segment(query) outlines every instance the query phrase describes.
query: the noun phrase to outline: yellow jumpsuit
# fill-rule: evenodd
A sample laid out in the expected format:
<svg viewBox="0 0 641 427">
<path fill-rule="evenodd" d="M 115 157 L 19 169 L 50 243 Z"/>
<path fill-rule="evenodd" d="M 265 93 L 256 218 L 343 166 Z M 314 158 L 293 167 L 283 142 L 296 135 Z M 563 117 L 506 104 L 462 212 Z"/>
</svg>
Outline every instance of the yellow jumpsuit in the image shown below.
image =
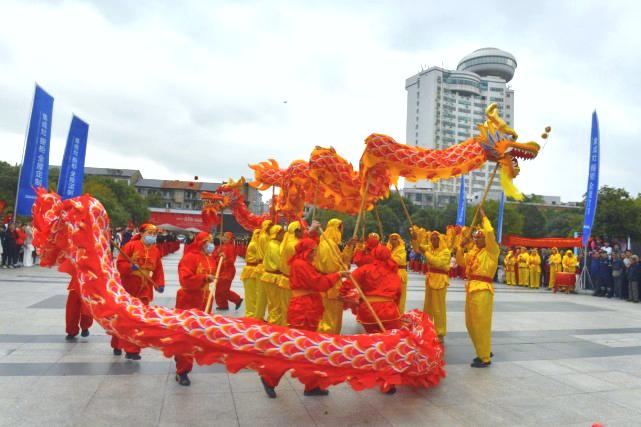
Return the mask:
<svg viewBox="0 0 641 427">
<path fill-rule="evenodd" d="M 261 225 L 258 239 L 257 250 L 258 265 L 256 267 L 254 273 L 256 284 L 256 299 L 255 318 L 259 320 L 264 320 L 266 308 L 266 302 L 267 300 L 264 287 L 262 286 L 261 281 L 262 275 L 264 271 L 263 259 L 268 246 L 269 238 L 269 229 L 273 221 L 269 220 L 264 220 Z"/>
<path fill-rule="evenodd" d="M 515 276 L 516 261 L 515 257 L 512 251 L 508 251 L 508 252 L 504 260 L 504 264 L 506 273 L 506 285 L 516 285 L 516 274 Z"/>
<path fill-rule="evenodd" d="M 481 249 L 475 246 L 470 252 L 464 253 L 464 249 L 459 247 L 457 251 L 457 263 L 465 266 L 467 278 L 466 288 L 465 323 L 478 358 L 485 362 L 490 362 L 491 344 L 491 334 L 493 299 L 494 292 L 492 281 L 498 266 L 498 259 L 500 252 L 500 248 L 496 241 L 495 234 L 489 219 L 485 216 L 482 221 L 482 230 L 485 242 L 485 247 Z"/>
<path fill-rule="evenodd" d="M 260 261 L 258 257 L 258 238 L 260 233 L 260 229 L 256 229 L 252 234 L 251 240 L 246 250 L 245 259 L 246 264 L 241 273 L 240 278 L 243 283 L 245 296 L 245 317 L 256 318 L 256 282 L 257 280 L 255 276 L 256 267 Z"/>
<path fill-rule="evenodd" d="M 550 276 L 549 279 L 549 288 L 553 288 L 555 284 L 556 274 L 557 272 L 561 271 L 562 258 L 560 254 L 553 247 L 553 252 L 548 259 Z"/>
<path fill-rule="evenodd" d="M 291 297 L 290 276 L 291 267 L 289 263 L 290 259 L 295 255 L 295 248 L 299 241 L 299 240 L 295 235 L 295 231 L 300 230 L 301 226 L 299 222 L 296 221 L 289 224 L 285 235 L 281 244 L 280 261 L 280 270 L 282 274 L 279 284 L 280 309 L 282 314 L 282 323 L 279 323 L 283 326 L 287 326 L 287 314 Z"/>
<path fill-rule="evenodd" d="M 313 263 L 319 272 L 326 274 L 333 273 L 348 269 L 352 255 L 351 247 L 347 246 L 341 254 L 338 244 L 341 242 L 342 234 L 339 228 L 343 221 L 334 218 L 330 220 L 320 239 L 315 258 Z M 338 298 L 341 281 L 339 280 L 335 285 L 326 292 L 322 293 L 323 297 L 324 313 L 318 328 L 319 332 L 325 333 L 340 334 L 342 326 L 343 302 Z"/>
<path fill-rule="evenodd" d="M 541 272 L 541 258 L 536 250 L 532 250 L 529 256 L 528 263 L 529 261 L 529 281 L 530 279 L 529 286 L 532 288 L 540 288 Z"/>
<path fill-rule="evenodd" d="M 268 323 L 281 325 L 283 322 L 283 316 L 279 296 L 279 283 L 281 278 L 280 269 L 280 241 L 276 239 L 282 229 L 281 225 L 275 225 L 270 228 L 269 235 L 270 239 L 265 254 L 263 261 L 263 266 L 264 270 L 262 274 L 259 286 L 263 286 L 265 301 L 259 300 L 259 304 L 267 307 L 268 315 Z"/>
<path fill-rule="evenodd" d="M 562 260 L 563 272 L 571 273 L 575 274 L 576 272 L 576 268 L 578 265 L 578 261 L 577 257 L 575 257 L 572 251 L 568 250 L 565 255 L 564 255 Z"/>
<path fill-rule="evenodd" d="M 401 279 L 402 285 L 401 295 L 398 306 L 399 308 L 399 313 L 402 315 L 405 311 L 407 292 L 408 275 L 407 270 L 407 254 L 405 244 L 400 235 L 393 233 L 389 237 L 395 236 L 399 242 L 399 244 L 396 248 L 392 248 L 388 238 L 387 245 L 392 254 L 392 258 L 398 265 L 398 274 Z"/>
<path fill-rule="evenodd" d="M 440 339 L 446 336 L 447 328 L 446 299 L 447 288 L 449 285 L 449 273 L 451 254 L 446 242 L 444 235 L 439 233 L 439 244 L 438 248 L 433 248 L 431 244 L 427 245 L 425 244 L 421 245 L 421 249 L 425 256 L 428 265 L 426 279 L 426 290 L 423 311 L 427 313 L 433 320 L 436 332 Z"/>
<path fill-rule="evenodd" d="M 519 277 L 519 281 L 518 286 L 529 286 L 529 256 L 526 251 L 522 251 L 518 256 L 517 263 L 518 261 Z"/>
</svg>

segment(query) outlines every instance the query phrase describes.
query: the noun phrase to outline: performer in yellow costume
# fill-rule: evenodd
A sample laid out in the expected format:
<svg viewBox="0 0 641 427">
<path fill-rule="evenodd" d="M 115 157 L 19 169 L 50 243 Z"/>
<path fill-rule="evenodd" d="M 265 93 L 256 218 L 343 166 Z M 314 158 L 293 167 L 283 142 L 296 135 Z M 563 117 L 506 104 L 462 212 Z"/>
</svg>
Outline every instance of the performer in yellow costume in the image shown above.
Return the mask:
<svg viewBox="0 0 641 427">
<path fill-rule="evenodd" d="M 329 221 L 326 228 L 321 236 L 314 261 L 314 265 L 319 272 L 326 274 L 339 272 L 349 268 L 353 252 L 353 243 L 348 244 L 341 253 L 339 246 L 342 240 L 342 236 L 343 224 L 341 220 L 334 218 Z M 343 303 L 338 297 L 341 284 L 340 279 L 333 287 L 323 294 L 324 313 L 319 325 L 318 332 L 327 333 L 339 334 L 341 330 L 342 326 Z"/>
<path fill-rule="evenodd" d="M 573 251 L 567 250 L 565 255 L 563 257 L 562 262 L 563 272 L 571 273 L 576 275 L 576 268 L 579 263 L 577 257 L 575 257 Z"/>
<path fill-rule="evenodd" d="M 527 252 L 526 248 L 522 247 L 519 254 L 517 259 L 519 272 L 518 279 L 519 283 L 517 284 L 520 286 L 529 286 L 529 256 Z"/>
<path fill-rule="evenodd" d="M 281 326 L 287 326 L 287 314 L 291 297 L 290 276 L 291 267 L 290 262 L 291 258 L 295 255 L 295 248 L 299 241 L 303 236 L 303 231 L 300 222 L 294 221 L 288 225 L 287 230 L 281 244 L 280 263 L 281 278 L 279 284 L 279 293 L 281 320 Z"/>
<path fill-rule="evenodd" d="M 257 252 L 258 264 L 255 269 L 254 274 L 256 285 L 256 298 L 255 319 L 264 320 L 265 316 L 267 297 L 266 299 L 265 290 L 261 283 L 262 275 L 264 271 L 263 261 L 265 253 L 267 249 L 269 240 L 269 229 L 272 224 L 272 220 L 265 220 L 261 223 L 261 227 L 259 233 L 257 247 Z"/>
<path fill-rule="evenodd" d="M 283 324 L 283 314 L 281 310 L 279 284 L 281 278 L 280 265 L 280 248 L 281 242 L 284 236 L 284 231 L 281 225 L 273 225 L 269 230 L 269 239 L 263 262 L 263 272 L 258 286 L 263 286 L 264 294 L 259 294 L 258 306 L 266 306 L 268 313 L 268 323 L 273 324 Z M 261 300 L 261 295 L 265 297 L 266 301 Z"/>
<path fill-rule="evenodd" d="M 548 259 L 549 269 L 549 289 L 553 288 L 555 284 L 556 274 L 557 272 L 561 271 L 562 258 L 556 247 L 553 247 L 551 251 L 552 252 Z"/>
<path fill-rule="evenodd" d="M 401 315 L 405 312 L 405 308 L 407 292 L 408 275 L 407 270 L 407 255 L 405 243 L 399 234 L 393 232 L 389 237 L 387 245 L 391 252 L 392 258 L 398 265 L 398 274 L 401 279 L 402 284 L 401 295 L 398 306 Z"/>
<path fill-rule="evenodd" d="M 421 249 L 425 256 L 428 269 L 426 279 L 426 293 L 423 310 L 432 317 L 438 337 L 442 341 L 446 335 L 447 329 L 446 298 L 447 287 L 449 286 L 449 269 L 451 258 L 451 252 L 448 247 L 444 235 L 435 231 L 430 234 L 429 241 L 429 245 L 422 245 Z"/>
<path fill-rule="evenodd" d="M 517 262 L 514 254 L 512 250 L 509 250 L 504 260 L 504 264 L 506 273 L 506 285 L 516 285 L 516 277 L 515 273 L 516 263 Z"/>
<path fill-rule="evenodd" d="M 466 326 L 477 355 L 470 366 L 477 368 L 488 367 L 491 363 L 491 332 L 494 290 L 493 285 L 493 278 L 497 270 L 500 248 L 496 241 L 494 230 L 489 220 L 481 209 L 483 217 L 481 229 L 474 232 L 472 236 L 474 247 L 466 253 L 464 249 L 470 241 L 466 236 L 457 250 L 457 262 L 461 265 L 465 265 L 467 281 L 466 286 L 466 293 L 465 316 Z"/>
<path fill-rule="evenodd" d="M 528 261 L 529 265 L 529 286 L 532 288 L 540 288 L 541 272 L 541 258 L 536 249 L 531 249 Z"/>
<path fill-rule="evenodd" d="M 241 273 L 240 278 L 243 283 L 245 296 L 245 317 L 250 317 L 254 318 L 256 315 L 256 299 L 257 295 L 256 286 L 257 281 L 256 274 L 256 268 L 259 264 L 258 251 L 258 238 L 260 233 L 260 229 L 255 229 L 252 234 L 252 237 L 246 251 L 245 258 L 245 262 L 246 264 Z"/>
</svg>

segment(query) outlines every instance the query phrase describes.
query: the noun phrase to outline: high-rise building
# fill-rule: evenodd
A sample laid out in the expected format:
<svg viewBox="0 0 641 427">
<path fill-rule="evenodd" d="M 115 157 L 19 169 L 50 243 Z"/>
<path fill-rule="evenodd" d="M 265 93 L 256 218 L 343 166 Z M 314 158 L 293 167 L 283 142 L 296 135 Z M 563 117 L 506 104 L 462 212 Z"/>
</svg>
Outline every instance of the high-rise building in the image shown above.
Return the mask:
<svg viewBox="0 0 641 427">
<path fill-rule="evenodd" d="M 492 103 L 497 103 L 502 117 L 512 128 L 514 121 L 514 92 L 507 84 L 513 77 L 517 64 L 515 57 L 509 53 L 495 48 L 481 48 L 462 58 L 455 70 L 449 70 L 439 67 L 431 67 L 422 71 L 406 80 L 407 100 L 407 117 L 406 144 L 432 149 L 442 149 L 458 143 L 478 134 L 477 124 L 485 122 L 485 108 Z M 417 205 L 424 207 L 440 207 L 457 202 L 460 178 L 455 178 L 434 183 L 427 181 L 405 183 L 404 195 Z M 482 168 L 465 175 L 466 191 L 469 197 L 484 191 L 493 167 L 487 164 Z M 496 200 L 500 197 L 501 188 L 497 175 L 487 196 Z"/>
</svg>

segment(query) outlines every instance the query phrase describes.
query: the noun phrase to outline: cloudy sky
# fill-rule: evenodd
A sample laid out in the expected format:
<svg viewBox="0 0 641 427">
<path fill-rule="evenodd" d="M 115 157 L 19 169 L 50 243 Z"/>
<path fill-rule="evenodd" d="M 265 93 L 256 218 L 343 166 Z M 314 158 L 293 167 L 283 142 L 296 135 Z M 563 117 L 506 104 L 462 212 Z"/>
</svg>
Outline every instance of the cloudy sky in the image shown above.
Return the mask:
<svg viewBox="0 0 641 427">
<path fill-rule="evenodd" d="M 516 184 L 523 192 L 562 196 L 563 200 L 579 200 L 585 191 L 591 112 L 596 108 L 600 116 L 602 145 L 602 184 L 624 187 L 635 195 L 641 191 L 638 166 L 641 155 L 641 39 L 638 28 L 641 10 L 633 1 L 468 1 L 183 1 L 1 1 L 0 8 L 0 160 L 20 163 L 34 82 L 38 82 L 55 97 L 50 163 L 60 164 L 72 112 L 91 123 L 87 166 L 140 169 L 146 178 L 217 180 L 251 174 L 246 164 L 275 157 L 283 166 L 296 158 L 306 159 L 315 145 L 332 146 L 356 164 L 363 149 L 362 140 L 372 132 L 387 133 L 400 142 L 405 142 L 406 100 L 404 81 L 423 66 L 440 65 L 454 69 L 461 58 L 479 47 L 492 46 L 510 51 L 519 63 L 511 84 L 515 91 L 515 128 L 522 140 L 538 140 L 545 125 L 554 127 L 550 139 L 535 162 L 525 163 Z"/>
</svg>

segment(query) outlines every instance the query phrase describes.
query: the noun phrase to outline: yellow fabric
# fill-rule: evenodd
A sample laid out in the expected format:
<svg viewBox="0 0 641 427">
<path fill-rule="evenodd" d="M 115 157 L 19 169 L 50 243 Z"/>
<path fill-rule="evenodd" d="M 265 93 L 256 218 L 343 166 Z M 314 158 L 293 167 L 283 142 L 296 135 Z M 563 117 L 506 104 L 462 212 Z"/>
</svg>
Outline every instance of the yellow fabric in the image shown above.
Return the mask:
<svg viewBox="0 0 641 427">
<path fill-rule="evenodd" d="M 517 265 L 519 272 L 518 276 L 519 286 L 529 286 L 529 254 L 526 252 L 520 252 L 517 258 Z"/>
<path fill-rule="evenodd" d="M 390 250 L 392 255 L 392 259 L 396 262 L 399 267 L 398 274 L 401 279 L 402 284 L 401 289 L 401 296 L 398 305 L 400 314 L 404 313 L 405 309 L 407 290 L 408 275 L 406 267 L 407 263 L 407 254 L 405 244 L 400 235 L 394 233 L 389 236 L 387 245 Z M 396 248 L 392 248 L 390 241 L 392 237 L 396 237 L 399 243 Z"/>
<path fill-rule="evenodd" d="M 259 320 L 264 320 L 267 306 L 267 295 L 266 290 L 270 283 L 265 283 L 259 280 L 256 280 L 256 299 L 255 318 Z"/>
<path fill-rule="evenodd" d="M 493 303 L 493 292 L 489 290 L 483 290 L 470 293 L 469 291 L 466 296 L 465 313 L 465 321 L 468 332 L 476 352 L 477 357 L 486 362 L 490 362 L 491 344 L 491 334 Z"/>
<path fill-rule="evenodd" d="M 282 275 L 278 284 L 281 288 L 290 289 L 289 277 L 291 269 L 289 262 L 295 253 L 295 248 L 299 241 L 294 234 L 296 231 L 301 229 L 300 223 L 296 221 L 288 225 L 287 231 L 280 245 L 280 266 L 279 270 L 281 271 Z"/>
<path fill-rule="evenodd" d="M 258 242 L 257 255 L 260 260 L 262 260 L 265 252 L 267 248 L 267 244 L 269 240 L 269 229 L 272 223 L 270 220 L 264 220 L 261 225 L 259 233 Z"/>
<path fill-rule="evenodd" d="M 504 264 L 506 273 L 506 285 L 515 285 L 516 278 L 515 271 L 516 260 L 514 255 L 512 251 L 508 251 L 508 252 L 504 260 Z"/>
<path fill-rule="evenodd" d="M 550 270 L 549 288 L 553 288 L 555 284 L 556 273 L 561 271 L 562 258 L 560 253 L 553 253 L 548 259 Z"/>
<path fill-rule="evenodd" d="M 482 221 L 481 229 L 483 232 L 485 240 L 485 247 L 481 249 L 475 246 L 469 251 L 466 254 L 461 246 L 457 250 L 457 265 L 465 265 L 465 270 L 468 277 L 473 275 L 486 277 L 492 280 L 496 272 L 498 265 L 498 259 L 500 252 L 500 248 L 496 241 L 494 230 L 488 218 L 484 217 Z M 466 289 L 468 293 L 487 290 L 494 294 L 493 284 L 482 281 L 476 280 L 469 280 L 466 284 Z"/>
<path fill-rule="evenodd" d="M 266 301 L 268 316 L 267 323 L 278 325 L 284 325 L 284 314 L 282 310 L 282 301 L 280 293 L 281 288 L 279 287 L 277 283 L 273 283 L 261 282 L 264 286 L 266 297 Z"/>
<path fill-rule="evenodd" d="M 541 258 L 537 252 L 533 251 L 529 256 L 528 262 L 529 264 L 529 286 L 532 288 L 540 288 L 541 266 Z"/>
<path fill-rule="evenodd" d="M 338 219 L 331 219 L 328 224 L 322 235 L 315 255 L 314 264 L 318 271 L 326 274 L 338 272 L 349 267 L 352 255 L 350 246 L 346 247 L 342 253 L 338 245 L 342 239 L 342 235 L 339 227 L 343 222 Z M 338 300 L 339 289 L 341 284 L 340 280 L 323 295 L 324 313 L 318 328 L 318 332 L 339 334 L 342 327 L 342 321 L 343 305 L 342 301 Z"/>
<path fill-rule="evenodd" d="M 244 293 L 245 317 L 256 318 L 257 282 L 253 277 L 249 277 L 242 280 L 244 288 Z"/>
<path fill-rule="evenodd" d="M 246 251 L 245 258 L 245 262 L 248 264 L 257 264 L 263 261 L 258 257 L 258 239 L 260 234 L 260 230 L 258 229 L 253 231 L 252 237 Z M 256 266 L 246 265 L 241 272 L 240 279 L 243 281 L 248 278 L 255 278 Z"/>
<path fill-rule="evenodd" d="M 280 273 L 272 273 L 275 271 L 279 271 L 280 265 L 280 242 L 276 240 L 269 240 L 263 260 L 263 265 L 264 271 L 260 279 L 262 282 L 271 283 L 278 285 L 281 277 Z"/>
<path fill-rule="evenodd" d="M 410 227 L 410 231 L 413 231 L 415 236 L 411 241 L 411 245 L 412 249 L 416 252 L 422 252 L 421 245 L 429 245 L 429 238 L 430 231 L 418 226 L 414 225 Z"/>
<path fill-rule="evenodd" d="M 426 294 L 424 304 L 423 311 L 429 315 L 434 324 L 437 335 L 442 338 L 442 337 L 446 336 L 447 329 L 446 298 L 447 288 L 433 289 L 428 287 L 426 290 Z"/>
<path fill-rule="evenodd" d="M 279 287 L 279 298 L 281 314 L 281 323 L 278 323 L 282 326 L 287 326 L 288 322 L 287 314 L 292 294 L 292 291 L 288 288 Z"/>
<path fill-rule="evenodd" d="M 435 268 L 449 273 L 451 257 L 451 253 L 447 245 L 444 234 L 438 233 L 439 239 L 439 246 L 435 250 L 431 245 L 420 245 L 425 257 L 428 265 L 427 269 L 428 273 L 426 277 L 426 287 L 433 289 L 441 289 L 446 288 L 449 284 L 449 274 L 430 273 L 430 269 Z"/>
<path fill-rule="evenodd" d="M 563 272 L 574 273 L 576 273 L 576 268 L 578 264 L 578 259 L 574 255 L 572 251 L 567 251 L 565 255 L 563 256 L 562 260 Z"/>
</svg>

